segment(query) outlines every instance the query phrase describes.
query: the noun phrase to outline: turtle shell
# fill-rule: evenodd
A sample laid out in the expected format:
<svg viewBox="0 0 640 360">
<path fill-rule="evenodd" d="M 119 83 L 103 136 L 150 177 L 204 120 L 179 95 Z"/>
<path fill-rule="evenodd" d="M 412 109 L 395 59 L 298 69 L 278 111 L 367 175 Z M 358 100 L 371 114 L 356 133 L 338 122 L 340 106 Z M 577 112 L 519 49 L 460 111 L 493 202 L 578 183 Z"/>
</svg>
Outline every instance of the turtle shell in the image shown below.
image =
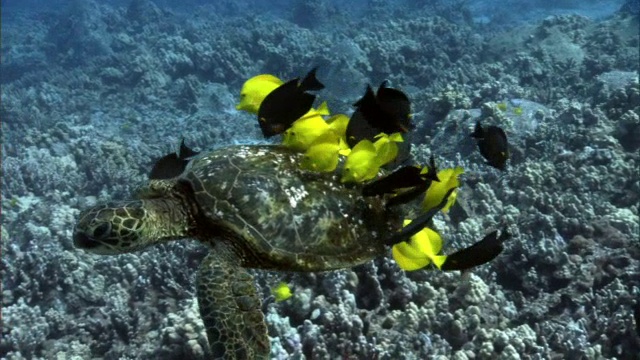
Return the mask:
<svg viewBox="0 0 640 360">
<path fill-rule="evenodd" d="M 340 184 L 337 174 L 323 174 L 301 170 L 300 165 L 303 155 L 281 146 L 260 145 L 256 146 L 232 146 L 210 152 L 194 159 L 180 179 L 180 183 L 187 183 L 192 190 L 199 214 L 198 237 L 215 247 L 216 241 L 225 241 L 240 256 L 245 267 L 298 271 L 317 271 L 349 267 L 363 263 L 385 252 L 384 240 L 393 232 L 401 228 L 403 219 L 397 210 L 386 210 L 383 201 L 376 197 L 363 198 L 360 186 Z"/>
</svg>

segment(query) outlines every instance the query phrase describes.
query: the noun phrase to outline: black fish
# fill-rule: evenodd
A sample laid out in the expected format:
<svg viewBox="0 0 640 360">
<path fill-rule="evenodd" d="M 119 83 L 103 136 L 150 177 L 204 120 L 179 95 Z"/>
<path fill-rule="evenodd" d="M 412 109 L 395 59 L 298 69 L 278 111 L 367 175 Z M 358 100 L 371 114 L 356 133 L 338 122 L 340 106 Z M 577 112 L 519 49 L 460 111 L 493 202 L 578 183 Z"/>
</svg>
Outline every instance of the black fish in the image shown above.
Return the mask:
<svg viewBox="0 0 640 360">
<path fill-rule="evenodd" d="M 430 181 L 429 181 L 409 189 L 401 191 L 386 201 L 385 205 L 387 208 L 399 205 L 408 203 L 427 191 L 430 185 Z"/>
<path fill-rule="evenodd" d="M 467 270 L 489 262 L 499 255 L 503 250 L 503 244 L 505 240 L 509 239 L 511 235 L 505 227 L 498 238 L 496 230 L 488 234 L 480 241 L 469 247 L 465 248 L 447 256 L 447 257 L 441 268 L 442 271 Z"/>
<path fill-rule="evenodd" d="M 258 116 L 259 124 L 263 134 L 267 138 L 284 132 L 290 127 L 293 122 L 301 117 L 311 109 L 316 96 L 306 91 L 322 90 L 325 86 L 316 79 L 316 72 L 317 68 L 313 68 L 305 77 L 301 82 L 296 78 L 289 81 L 275 89 L 267 95 L 260 105 L 258 112 Z"/>
<path fill-rule="evenodd" d="M 481 155 L 487 160 L 487 164 L 501 170 L 505 170 L 506 162 L 509 158 L 508 141 L 505 133 L 502 128 L 495 126 L 490 126 L 486 128 L 482 128 L 480 121 L 477 121 L 474 132 L 470 136 L 478 140 L 478 144 Z"/>
<path fill-rule="evenodd" d="M 360 110 L 356 110 L 352 115 L 348 123 L 346 133 L 346 137 L 347 143 L 350 148 L 353 148 L 356 144 L 362 140 L 367 139 L 374 141 L 375 136 L 381 133 L 381 131 L 373 127 L 365 120 L 364 116 Z"/>
<path fill-rule="evenodd" d="M 185 145 L 184 140 L 182 138 L 178 152 L 173 152 L 162 157 L 156 161 L 149 175 L 149 179 L 154 179 L 158 180 L 163 179 L 169 179 L 174 178 L 182 174 L 191 158 L 200 153 L 195 151 L 194 151 Z"/>
<path fill-rule="evenodd" d="M 195 151 L 185 145 L 184 139 L 182 139 L 180 145 L 178 153 L 178 157 L 182 159 L 189 159 L 199 154 L 201 152 Z"/>
<path fill-rule="evenodd" d="M 423 170 L 417 166 L 406 166 L 394 171 L 388 175 L 378 179 L 365 185 L 362 190 L 362 196 L 374 196 L 394 193 L 395 190 L 418 186 L 424 183 L 421 172 Z"/>
<path fill-rule="evenodd" d="M 411 106 L 410 101 L 405 93 L 397 89 L 386 87 L 387 83 L 385 80 L 379 87 L 376 96 L 379 105 L 383 112 L 388 113 L 393 120 L 394 118 L 395 127 L 399 129 L 401 132 L 405 133 L 414 128 L 414 126 L 411 122 Z"/>
<path fill-rule="evenodd" d="M 432 181 L 440 181 L 437 175 L 437 171 L 433 157 L 432 155 L 426 173 L 422 173 L 422 169 L 415 166 L 406 166 L 401 168 L 386 176 L 367 184 L 363 188 L 363 196 L 372 196 L 395 193 L 395 195 L 387 201 L 386 206 L 389 207 L 406 203 L 414 199 L 421 194 L 427 191 Z"/>
<path fill-rule="evenodd" d="M 423 229 L 432 219 L 447 203 L 449 197 L 456 188 L 452 188 L 445 195 L 440 204 L 419 216 L 406 226 L 394 234 L 385 241 L 385 244 L 392 246 L 401 242 L 406 241 Z"/>
<path fill-rule="evenodd" d="M 352 147 L 360 141 L 364 139 L 373 140 L 374 136 L 382 133 L 391 134 L 397 132 L 405 133 L 414 128 L 411 122 L 410 102 L 407 96 L 402 91 L 395 89 L 386 87 L 386 81 L 380 85 L 375 95 L 370 85 L 368 85 L 364 95 L 354 105 L 356 109 L 349 122 L 346 133 L 348 146 Z"/>
<path fill-rule="evenodd" d="M 427 191 L 433 181 L 440 182 L 440 180 L 437 175 L 437 168 L 436 168 L 433 156 L 430 156 L 430 163 L 428 166 L 426 174 L 421 174 L 423 182 L 420 184 L 410 189 L 406 190 L 402 190 L 398 192 L 385 203 L 386 208 L 394 206 L 407 203 L 413 200 Z"/>
</svg>

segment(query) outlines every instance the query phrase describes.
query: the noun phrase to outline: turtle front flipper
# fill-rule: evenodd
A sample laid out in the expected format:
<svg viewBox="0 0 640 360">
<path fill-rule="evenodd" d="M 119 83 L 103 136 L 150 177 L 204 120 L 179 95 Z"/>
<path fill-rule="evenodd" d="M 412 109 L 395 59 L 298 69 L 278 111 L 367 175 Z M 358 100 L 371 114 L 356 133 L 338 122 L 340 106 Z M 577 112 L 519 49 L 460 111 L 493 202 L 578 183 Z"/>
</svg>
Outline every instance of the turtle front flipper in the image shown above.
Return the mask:
<svg viewBox="0 0 640 360">
<path fill-rule="evenodd" d="M 214 359 L 268 359 L 270 351 L 270 344 L 266 326 L 261 308 L 261 301 L 256 291 L 253 278 L 246 269 L 241 268 L 237 259 L 220 244 L 213 249 L 200 265 L 197 278 L 197 291 L 200 313 L 207 331 L 210 348 Z"/>
</svg>

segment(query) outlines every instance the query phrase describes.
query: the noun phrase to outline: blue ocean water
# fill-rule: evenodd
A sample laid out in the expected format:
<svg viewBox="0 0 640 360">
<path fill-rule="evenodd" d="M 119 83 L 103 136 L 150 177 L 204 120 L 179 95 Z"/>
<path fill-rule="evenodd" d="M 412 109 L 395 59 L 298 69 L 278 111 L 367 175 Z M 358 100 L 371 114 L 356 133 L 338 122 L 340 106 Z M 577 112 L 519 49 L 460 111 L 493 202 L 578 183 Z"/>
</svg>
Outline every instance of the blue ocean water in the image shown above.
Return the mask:
<svg viewBox="0 0 640 360">
<path fill-rule="evenodd" d="M 358 266 L 317 272 L 246 270 L 231 262 L 233 274 L 249 274 L 255 281 L 254 312 L 264 317 L 268 338 L 252 338 L 263 323 L 247 319 L 220 325 L 225 331 L 235 325 L 246 328 L 235 357 L 228 351 L 225 358 L 322 359 L 640 359 L 640 88 L 638 83 L 640 34 L 639 1 L 521 1 L 340 1 L 68 0 L 64 1 L 2 0 L 1 7 L 0 119 L 2 123 L 2 334 L 0 359 L 210 359 L 219 353 L 200 315 L 205 299 L 198 299 L 196 284 L 199 267 L 209 253 L 219 254 L 226 245 L 200 222 L 189 232 L 178 226 L 180 213 L 224 218 L 223 211 L 197 202 L 190 185 L 178 185 L 181 202 L 154 219 L 154 232 L 176 227 L 182 241 L 162 241 L 139 251 L 107 256 L 78 239 L 83 211 L 107 203 L 132 199 L 167 200 L 167 193 L 149 188 L 149 175 L 160 158 L 177 151 L 181 140 L 201 154 L 237 145 L 280 144 L 283 136 L 263 137 L 258 116 L 238 108 L 244 83 L 255 75 L 270 74 L 284 81 L 304 76 L 314 67 L 325 88 L 314 92 L 316 109 L 325 100 L 331 115 L 317 116 L 321 124 L 340 113 L 351 119 L 367 86 L 386 84 L 408 96 L 413 127 L 402 138 L 411 156 L 401 165 L 427 165 L 432 155 L 439 169 L 462 168 L 453 205 L 428 224 L 443 240 L 441 256 L 469 248 L 465 260 L 478 261 L 488 250 L 472 246 L 495 230 L 512 234 L 495 259 L 466 271 L 441 271 L 431 263 L 415 271 L 405 271 L 389 246 Z M 251 203 L 252 214 L 268 214 L 250 225 L 260 230 L 315 226 L 311 213 L 296 214 L 296 203 L 309 195 L 286 188 L 293 221 L 280 224 L 268 208 L 267 181 L 247 185 L 243 191 L 262 200 Z M 477 122 L 503 129 L 508 140 L 506 169 L 489 166 L 471 135 Z M 366 249 L 382 236 L 366 237 L 355 222 L 337 230 L 331 241 Z M 293 254 L 301 248 L 323 251 L 310 231 L 280 245 Z M 239 292 L 232 309 L 246 308 L 253 286 L 224 290 L 229 283 L 216 277 L 221 293 Z M 271 291 L 282 281 L 292 290 L 291 298 L 277 302 Z M 363 185 L 335 183 L 352 191 Z M 403 216 L 413 217 L 418 210 L 411 207 Z M 212 240 L 214 249 L 194 238 Z M 320 202 L 339 198 L 333 192 Z M 235 344 L 223 336 L 220 345 Z M 124 225 L 116 220 L 107 230 Z"/>
</svg>

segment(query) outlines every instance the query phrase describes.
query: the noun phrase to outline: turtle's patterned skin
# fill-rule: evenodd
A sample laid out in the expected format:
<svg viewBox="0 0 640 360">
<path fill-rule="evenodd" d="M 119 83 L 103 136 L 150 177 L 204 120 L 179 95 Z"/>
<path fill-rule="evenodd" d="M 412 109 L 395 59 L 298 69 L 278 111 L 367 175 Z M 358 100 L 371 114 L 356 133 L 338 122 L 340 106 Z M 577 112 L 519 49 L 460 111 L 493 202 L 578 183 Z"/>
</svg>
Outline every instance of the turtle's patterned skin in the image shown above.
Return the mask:
<svg viewBox="0 0 640 360">
<path fill-rule="evenodd" d="M 403 217 L 397 210 L 387 210 L 380 198 L 362 198 L 360 186 L 340 184 L 336 174 L 321 174 L 300 170 L 302 155 L 280 146 L 234 146 L 210 152 L 194 159 L 180 177 L 169 181 L 153 181 L 144 199 L 109 203 L 83 211 L 74 232 L 74 242 L 77 247 L 100 254 L 115 254 L 134 251 L 162 241 L 192 237 L 209 245 L 212 249 L 199 267 L 197 279 L 197 293 L 201 316 L 206 327 L 212 359 L 268 359 L 270 347 L 260 301 L 251 275 L 243 268 L 256 268 L 291 271 L 321 271 L 351 267 L 365 262 L 386 252 L 385 241 L 388 236 L 401 228 Z"/>
</svg>

